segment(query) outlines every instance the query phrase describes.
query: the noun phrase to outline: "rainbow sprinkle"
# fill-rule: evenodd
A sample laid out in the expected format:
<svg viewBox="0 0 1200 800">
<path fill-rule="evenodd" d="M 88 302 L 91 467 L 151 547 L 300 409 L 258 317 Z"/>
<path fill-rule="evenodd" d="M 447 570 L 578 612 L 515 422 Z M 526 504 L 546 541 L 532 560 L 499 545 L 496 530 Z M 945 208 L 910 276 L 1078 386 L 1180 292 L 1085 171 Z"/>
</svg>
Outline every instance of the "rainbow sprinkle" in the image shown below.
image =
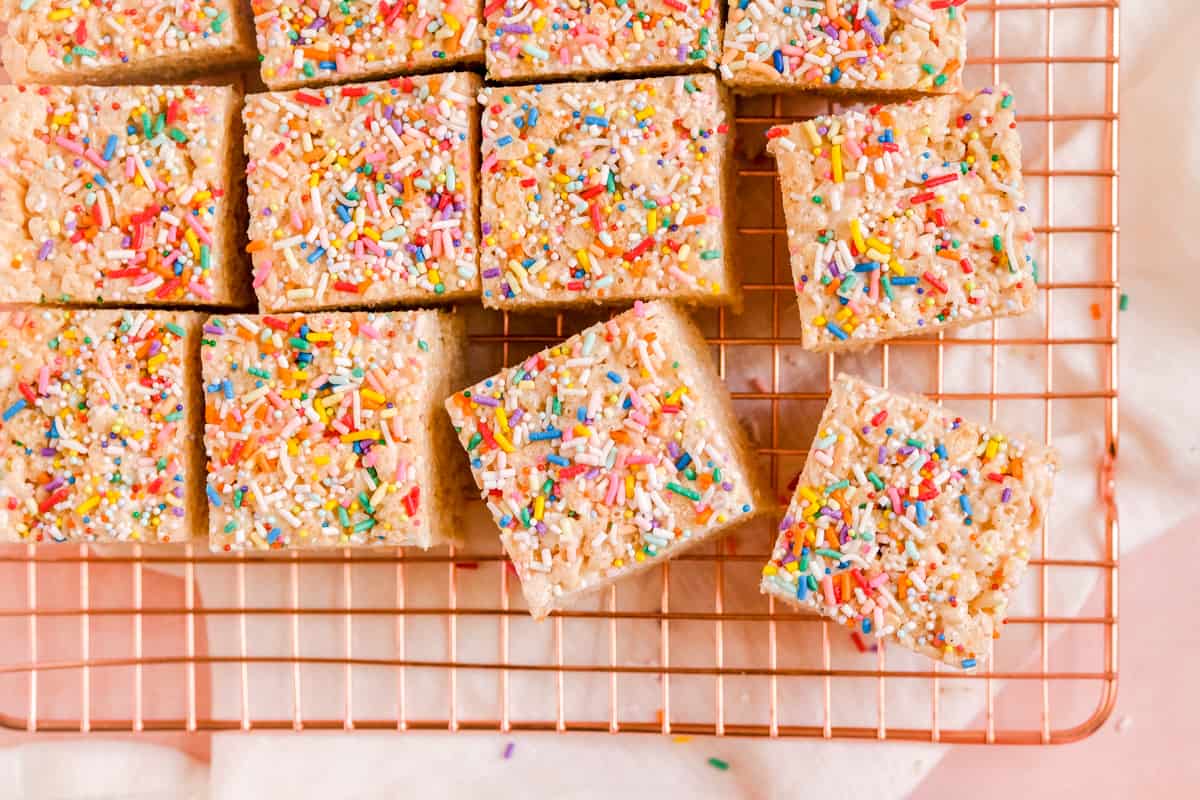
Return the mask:
<svg viewBox="0 0 1200 800">
<path fill-rule="evenodd" d="M 489 77 L 502 79 L 521 78 L 578 77 L 616 72 L 673 71 L 689 68 L 714 68 L 719 54 L 720 5 L 712 0 L 623 0 L 581 3 L 570 0 L 487 0 L 483 10 L 487 41 L 486 60 Z"/>
<path fill-rule="evenodd" d="M 207 452 L 210 544 L 214 551 L 380 545 L 414 545 L 426 548 L 456 539 L 453 503 L 446 498 L 445 476 L 435 472 L 433 449 L 441 428 L 439 404 L 457 367 L 460 333 L 450 314 L 422 311 L 386 314 L 359 312 L 211 318 L 205 326 L 201 357 L 206 408 L 205 441 Z"/>
<path fill-rule="evenodd" d="M 763 502 L 753 479 L 752 459 L 723 394 L 700 337 L 685 316 L 667 304 L 645 303 L 450 397 L 446 404 L 484 500 L 501 531 L 501 542 L 516 569 L 532 614 L 537 618 L 572 601 L 582 591 L 604 585 L 652 561 L 674 554 L 760 512 Z"/>
<path fill-rule="evenodd" d="M 199 481 L 198 462 L 189 461 L 189 428 L 199 420 L 186 383 L 188 353 L 196 336 L 194 315 L 159 311 L 69 311 L 65 310 L 0 311 L 0 486 L 0 539 L 45 543 L 74 541 L 165 542 L 188 539 L 194 510 L 190 505 L 191 486 Z"/>
<path fill-rule="evenodd" d="M 286 89 L 310 84 L 360 80 L 391 72 L 437 68 L 483 61 L 483 45 L 479 28 L 480 0 L 342 0 L 312 3 L 295 0 L 252 0 L 258 47 L 262 54 L 261 71 L 264 82 L 273 89 Z"/>
<path fill-rule="evenodd" d="M 731 139 L 715 77 L 705 75 L 604 83 L 484 88 L 480 95 L 483 111 L 482 216 L 481 266 L 484 304 L 493 308 L 668 297 L 687 302 L 732 302 L 738 290 L 730 281 L 731 264 L 725 256 L 722 176 Z"/>
<path fill-rule="evenodd" d="M 858 633 L 890 639 L 926 656 L 967 670 L 983 662 L 1004 621 L 1010 596 L 1024 572 L 1050 500 L 1058 456 L 1052 450 L 959 418 L 922 398 L 893 394 L 850 377 L 838 376 L 769 562 L 762 570 L 761 589 L 794 605 L 811 608 Z"/>
<path fill-rule="evenodd" d="M 752 87 L 792 86 L 845 91 L 880 90 L 898 91 L 953 92 L 960 88 L 966 52 L 965 0 L 731 0 L 720 69 L 722 78 L 735 86 Z"/>
<path fill-rule="evenodd" d="M 245 109 L 248 189 L 251 216 L 248 247 L 254 263 L 254 286 L 263 308 L 270 311 L 378 304 L 385 301 L 422 302 L 479 296 L 475 213 L 477 157 L 470 132 L 473 95 L 479 83 L 475 75 L 453 73 L 323 89 L 307 89 L 249 96 Z"/>
<path fill-rule="evenodd" d="M 29 121 L 29 126 L 0 132 L 0 148 L 9 156 L 0 173 L 0 193 L 22 197 L 25 220 L 10 227 L 21 238 L 6 250 L 1 266 L 21 275 L 0 285 L 0 301 L 77 303 L 186 303 L 226 304 L 240 299 L 227 270 L 232 248 L 233 206 L 225 200 L 226 149 L 237 94 L 228 87 L 0 87 L 0 115 Z"/>
<path fill-rule="evenodd" d="M 1030 215 L 1023 199 L 1020 146 L 1011 96 L 1006 90 L 986 88 L 975 92 L 867 109 L 768 130 L 768 148 L 777 161 L 783 187 L 790 256 L 802 321 L 802 346 L 817 351 L 861 346 L 892 338 L 1022 313 L 1034 305 L 1037 266 L 1029 252 L 1034 238 Z"/>
</svg>

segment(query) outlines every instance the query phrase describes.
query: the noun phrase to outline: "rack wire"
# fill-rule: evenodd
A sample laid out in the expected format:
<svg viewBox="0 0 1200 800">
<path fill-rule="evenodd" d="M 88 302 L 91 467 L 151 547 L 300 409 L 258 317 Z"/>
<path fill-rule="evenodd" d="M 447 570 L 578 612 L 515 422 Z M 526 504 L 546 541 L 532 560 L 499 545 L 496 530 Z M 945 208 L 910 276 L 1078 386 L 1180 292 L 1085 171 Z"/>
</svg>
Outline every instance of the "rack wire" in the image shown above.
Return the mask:
<svg viewBox="0 0 1200 800">
<path fill-rule="evenodd" d="M 1118 439 L 1118 0 L 971 1 L 968 85 L 1008 82 L 1019 96 L 1027 189 L 1043 258 L 1038 311 L 1025 318 L 894 343 L 858 356 L 814 356 L 801 351 L 776 176 L 761 147 L 765 127 L 828 110 L 827 101 L 795 96 L 744 97 L 738 103 L 738 256 L 746 282 L 746 313 L 713 312 L 700 318 L 731 392 L 782 497 L 801 465 L 832 376 L 843 369 L 898 388 L 923 392 L 965 413 L 1037 434 L 1065 451 L 1060 485 L 1096 487 L 1075 505 L 1051 513 L 1006 630 L 982 672 L 965 674 L 863 642 L 828 622 L 783 609 L 757 594 L 757 572 L 769 553 L 775 526 L 765 524 L 683 556 L 540 625 L 529 620 L 489 523 L 477 510 L 470 516 L 467 549 L 445 553 L 336 551 L 257 558 L 209 554 L 203 542 L 161 547 L 0 547 L 0 727 L 31 731 L 208 731 L 238 729 L 556 730 L 1007 743 L 1062 743 L 1086 737 L 1108 719 L 1117 693 L 1118 523 L 1112 478 Z M 481 377 L 576 330 L 592 320 L 498 315 L 470 309 L 472 377 Z"/>
</svg>

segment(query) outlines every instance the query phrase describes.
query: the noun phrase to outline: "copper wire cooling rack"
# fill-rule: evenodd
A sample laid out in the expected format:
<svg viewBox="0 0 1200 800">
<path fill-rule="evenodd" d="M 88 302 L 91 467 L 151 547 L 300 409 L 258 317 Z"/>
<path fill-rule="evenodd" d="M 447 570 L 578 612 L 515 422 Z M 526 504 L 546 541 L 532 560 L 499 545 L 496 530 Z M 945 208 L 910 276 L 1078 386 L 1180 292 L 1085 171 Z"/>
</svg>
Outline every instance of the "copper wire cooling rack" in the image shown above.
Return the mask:
<svg viewBox="0 0 1200 800">
<path fill-rule="evenodd" d="M 609 589 L 589 604 L 537 625 L 528 618 L 491 526 L 476 509 L 469 515 L 468 546 L 459 552 L 334 552 L 244 559 L 210 554 L 203 543 L 164 547 L 0 547 L 0 726 L 31 731 L 303 729 L 581 730 L 1002 743 L 1057 743 L 1086 737 L 1107 719 L 1116 695 L 1118 521 L 1111 480 L 1118 439 L 1117 388 L 1118 1 L 971 2 L 968 86 L 1006 81 L 1018 95 L 1027 187 L 1042 256 L 1038 312 L 931 338 L 900 341 L 859 356 L 814 356 L 801 351 L 776 176 L 761 147 L 767 126 L 828 110 L 825 101 L 774 95 L 738 101 L 737 256 L 746 279 L 746 312 L 700 315 L 729 387 L 781 495 L 801 465 L 832 376 L 843 369 L 900 389 L 924 392 L 965 414 L 1040 436 L 1064 452 L 1057 501 L 987 670 L 968 675 L 854 638 L 843 628 L 781 608 L 757 593 L 757 574 L 774 538 L 771 520 Z M 513 317 L 469 309 L 473 380 L 563 337 L 591 320 Z"/>
</svg>

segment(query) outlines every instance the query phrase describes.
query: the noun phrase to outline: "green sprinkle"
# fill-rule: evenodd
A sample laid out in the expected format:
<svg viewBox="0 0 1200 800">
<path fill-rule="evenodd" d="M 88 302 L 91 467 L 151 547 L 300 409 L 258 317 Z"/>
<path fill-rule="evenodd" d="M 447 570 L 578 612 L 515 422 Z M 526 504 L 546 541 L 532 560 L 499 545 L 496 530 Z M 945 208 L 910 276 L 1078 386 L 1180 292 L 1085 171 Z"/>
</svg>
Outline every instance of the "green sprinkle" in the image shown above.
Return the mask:
<svg viewBox="0 0 1200 800">
<path fill-rule="evenodd" d="M 244 497 L 244 491 L 240 488 L 235 491 L 233 499 L 233 503 L 235 508 L 240 508 L 242 505 Z"/>
<path fill-rule="evenodd" d="M 920 449 L 924 449 L 924 443 L 920 440 L 910 437 L 906 439 L 906 444 L 912 447 Z"/>
<path fill-rule="evenodd" d="M 1119 307 L 1119 311 L 1127 311 L 1129 304 L 1129 295 L 1124 293 L 1120 294 Z"/>
<path fill-rule="evenodd" d="M 236 530 L 237 524 L 233 521 L 229 521 L 224 527 L 224 533 L 231 533 Z"/>
<path fill-rule="evenodd" d="M 428 352 L 430 348 L 428 343 L 423 339 L 418 341 L 418 345 L 420 350 L 424 352 Z"/>
<path fill-rule="evenodd" d="M 945 74 L 939 74 L 934 80 L 935 86 L 941 87 L 946 83 L 948 79 Z"/>
<path fill-rule="evenodd" d="M 169 414 L 165 415 L 164 420 L 170 422 L 174 422 L 180 420 L 183 416 L 183 411 L 176 411 Z"/>
<path fill-rule="evenodd" d="M 819 555 L 841 562 L 844 558 L 843 554 L 837 551 L 825 548 L 818 548 L 815 552 Z"/>
<path fill-rule="evenodd" d="M 357 533 L 366 531 L 374 527 L 377 524 L 375 519 L 368 518 L 359 522 L 353 526 L 353 532 Z"/>
<path fill-rule="evenodd" d="M 823 200 L 820 195 L 815 195 L 811 198 L 813 203 L 818 205 L 822 204 Z"/>
<path fill-rule="evenodd" d="M 311 61 L 305 61 L 302 70 L 306 76 L 312 78 L 315 74 L 315 69 Z"/>
<path fill-rule="evenodd" d="M 1010 94 L 1005 96 L 1002 100 L 1000 104 L 1002 108 L 1007 109 L 1011 107 L 1014 101 L 1014 96 Z"/>
<path fill-rule="evenodd" d="M 184 337 L 186 333 L 185 329 L 173 322 L 169 322 L 164 325 L 170 332 L 180 337 Z"/>
<path fill-rule="evenodd" d="M 97 56 L 97 51 L 93 50 L 93 49 L 80 46 L 76 46 L 72 48 L 72 52 L 75 54 L 88 57 L 93 57 Z"/>
<path fill-rule="evenodd" d="M 1001 252 L 1003 249 L 1003 243 L 1001 235 L 994 235 L 992 241 L 993 248 L 995 252 Z"/>
<path fill-rule="evenodd" d="M 711 766 L 722 771 L 727 771 L 729 768 L 729 763 L 718 758 L 712 757 L 708 759 L 707 763 Z"/>
<path fill-rule="evenodd" d="M 168 136 L 175 141 L 179 143 L 185 143 L 189 140 L 187 136 L 184 132 L 173 126 L 168 131 Z"/>
<path fill-rule="evenodd" d="M 824 490 L 826 495 L 829 495 L 841 489 L 849 487 L 849 479 L 843 479 L 830 485 Z"/>
<path fill-rule="evenodd" d="M 374 511 L 369 498 L 364 491 L 358 494 L 358 500 L 367 513 L 373 515 Z"/>
<path fill-rule="evenodd" d="M 308 351 L 310 348 L 308 341 L 302 338 L 296 337 L 291 337 L 288 341 L 293 348 L 303 351 Z"/>
<path fill-rule="evenodd" d="M 270 379 L 270 373 L 258 367 L 247 367 L 246 372 L 252 375 L 264 379 Z"/>
<path fill-rule="evenodd" d="M 350 520 L 346 509 L 342 506 L 338 504 L 338 516 L 342 527 L 350 527 Z"/>
<path fill-rule="evenodd" d="M 927 74 L 934 74 L 935 68 L 932 64 L 926 63 L 921 64 L 921 69 Z"/>
<path fill-rule="evenodd" d="M 872 471 L 868 471 L 867 474 L 868 479 L 877 490 L 881 491 L 884 489 L 885 485 L 881 479 Z"/>
<path fill-rule="evenodd" d="M 367 93 L 358 99 L 357 103 L 360 107 L 367 105 L 375 99 L 375 93 Z"/>
<path fill-rule="evenodd" d="M 702 260 L 714 260 L 720 258 L 721 254 L 721 250 L 706 250 L 701 252 L 700 256 Z"/>
<path fill-rule="evenodd" d="M 694 501 L 698 501 L 701 499 L 701 495 L 696 491 L 673 482 L 669 482 L 665 485 L 667 489 L 677 494 L 688 498 Z"/>
</svg>

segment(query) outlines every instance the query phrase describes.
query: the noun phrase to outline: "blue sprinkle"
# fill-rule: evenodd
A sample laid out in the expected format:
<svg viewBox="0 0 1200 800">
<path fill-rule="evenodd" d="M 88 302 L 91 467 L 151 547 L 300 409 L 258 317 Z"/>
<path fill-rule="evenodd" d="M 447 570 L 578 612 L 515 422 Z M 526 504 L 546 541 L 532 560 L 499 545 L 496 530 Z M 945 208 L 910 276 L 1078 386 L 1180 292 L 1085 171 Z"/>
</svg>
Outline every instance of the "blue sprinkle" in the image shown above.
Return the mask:
<svg viewBox="0 0 1200 800">
<path fill-rule="evenodd" d="M 556 454 L 548 454 L 545 459 L 550 463 L 551 463 L 561 467 L 565 467 L 570 465 L 570 460 Z"/>
<path fill-rule="evenodd" d="M 879 269 L 879 263 L 871 261 L 858 264 L 855 264 L 854 271 L 858 273 L 868 273 Z"/>
<path fill-rule="evenodd" d="M 25 408 L 27 404 L 25 398 L 19 398 L 3 413 L 2 418 L 4 422 L 11 420 L 15 415 Z"/>
<path fill-rule="evenodd" d="M 690 454 L 685 452 L 678 460 L 675 464 L 676 469 L 681 472 L 686 469 L 693 459 Z"/>
<path fill-rule="evenodd" d="M 348 223 L 353 220 L 348 208 L 338 203 L 335 208 L 337 214 L 343 223 Z"/>
<path fill-rule="evenodd" d="M 543 431 L 538 431 L 530 433 L 528 437 L 529 441 L 540 441 L 551 440 L 561 438 L 562 434 L 560 430 L 551 427 Z"/>
<path fill-rule="evenodd" d="M 511 143 L 513 139 L 511 135 L 506 135 L 497 139 L 497 144 L 500 148 L 506 146 Z"/>
<path fill-rule="evenodd" d="M 963 514 L 970 518 L 971 515 L 971 505 L 968 496 L 962 493 L 959 497 L 959 504 Z"/>
<path fill-rule="evenodd" d="M 848 336 L 845 331 L 840 328 L 837 324 L 832 321 L 827 321 L 826 325 L 826 329 L 839 340 L 846 340 Z"/>
<path fill-rule="evenodd" d="M 306 257 L 306 261 L 310 264 L 314 263 L 324 255 L 325 251 L 324 247 L 319 247 Z"/>
<path fill-rule="evenodd" d="M 913 276 L 905 276 L 903 277 L 893 277 L 890 279 L 892 286 L 907 286 L 916 285 L 918 282 L 918 278 Z"/>
<path fill-rule="evenodd" d="M 607 372 L 607 376 L 609 380 L 615 383 L 622 383 L 622 377 L 614 371 Z"/>
<path fill-rule="evenodd" d="M 114 134 L 110 134 L 107 139 L 102 157 L 104 161 L 111 161 L 114 155 L 118 144 L 118 137 Z"/>
<path fill-rule="evenodd" d="M 785 64 L 783 55 L 781 50 L 777 49 L 772 53 L 773 65 L 778 73 L 783 74 L 785 70 Z"/>
<path fill-rule="evenodd" d="M 211 484 L 206 484 L 206 492 L 211 504 L 217 507 L 222 506 L 222 501 L 219 495 Z"/>
<path fill-rule="evenodd" d="M 225 398 L 231 400 L 234 398 L 234 388 L 231 380 L 225 379 L 222 384 L 222 388 Z"/>
<path fill-rule="evenodd" d="M 961 667 L 964 669 L 970 669 L 976 667 L 976 659 L 971 658 L 961 660 Z"/>
<path fill-rule="evenodd" d="M 917 501 L 915 505 L 916 507 L 916 516 L 918 525 L 923 526 L 927 524 L 928 520 L 928 514 L 925 503 L 922 501 Z"/>
<path fill-rule="evenodd" d="M 608 121 L 606 118 L 594 115 L 587 115 L 584 119 L 585 123 L 592 125 L 603 127 L 608 127 Z"/>
</svg>

